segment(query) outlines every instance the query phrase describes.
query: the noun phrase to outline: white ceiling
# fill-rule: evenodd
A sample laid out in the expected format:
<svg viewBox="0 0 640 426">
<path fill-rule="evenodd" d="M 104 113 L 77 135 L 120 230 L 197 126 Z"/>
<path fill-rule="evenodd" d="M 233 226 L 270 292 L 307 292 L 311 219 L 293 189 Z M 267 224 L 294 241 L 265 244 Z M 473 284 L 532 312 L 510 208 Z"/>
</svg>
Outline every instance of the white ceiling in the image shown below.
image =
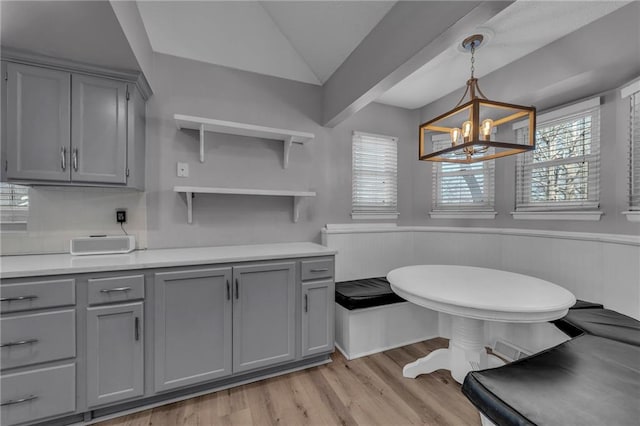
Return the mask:
<svg viewBox="0 0 640 426">
<path fill-rule="evenodd" d="M 68 59 L 89 64 L 127 70 L 138 70 L 139 66 L 112 8 L 108 2 L 88 1 L 12 1 L 0 0 L 1 12 L 0 37 L 3 46 L 58 58 Z"/>
<path fill-rule="evenodd" d="M 164 2 L 137 1 L 139 10 L 154 51 L 248 71 L 319 85 L 325 82 L 363 39 L 378 23 L 393 5 L 395 1 L 355 1 L 269 2 L 237 1 L 207 2 L 173 1 Z"/>
<path fill-rule="evenodd" d="M 629 3 L 629 1 L 586 1 L 582 2 L 568 1 L 526 1 L 520 0 L 506 8 L 482 26 L 489 29 L 493 34 L 488 41 L 476 51 L 475 76 L 479 78 L 508 64 L 600 18 Z M 470 74 L 470 53 L 461 51 L 456 44 L 422 67 L 378 98 L 376 102 L 411 109 L 422 107 L 464 86 Z"/>
</svg>

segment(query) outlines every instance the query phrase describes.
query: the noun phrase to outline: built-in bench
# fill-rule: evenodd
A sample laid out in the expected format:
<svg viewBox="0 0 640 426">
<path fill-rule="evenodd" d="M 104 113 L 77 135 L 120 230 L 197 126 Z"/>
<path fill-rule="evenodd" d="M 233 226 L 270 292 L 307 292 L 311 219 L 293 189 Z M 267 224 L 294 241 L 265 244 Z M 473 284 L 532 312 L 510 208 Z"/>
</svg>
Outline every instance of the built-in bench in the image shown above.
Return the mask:
<svg viewBox="0 0 640 426">
<path fill-rule="evenodd" d="M 420 341 L 436 337 L 438 320 L 437 313 L 407 302 L 393 292 L 386 277 L 375 277 L 335 283 L 336 317 L 336 329 L 335 340 L 336 346 L 348 359 L 352 359 Z"/>
<path fill-rule="evenodd" d="M 499 426 L 526 425 L 637 425 L 640 418 L 640 321 L 601 307 L 578 304 L 563 318 L 554 324 L 573 338 L 566 342 L 528 357 L 498 368 L 472 372 L 467 375 L 461 390 L 482 414 L 483 424 L 494 424 Z"/>
</svg>

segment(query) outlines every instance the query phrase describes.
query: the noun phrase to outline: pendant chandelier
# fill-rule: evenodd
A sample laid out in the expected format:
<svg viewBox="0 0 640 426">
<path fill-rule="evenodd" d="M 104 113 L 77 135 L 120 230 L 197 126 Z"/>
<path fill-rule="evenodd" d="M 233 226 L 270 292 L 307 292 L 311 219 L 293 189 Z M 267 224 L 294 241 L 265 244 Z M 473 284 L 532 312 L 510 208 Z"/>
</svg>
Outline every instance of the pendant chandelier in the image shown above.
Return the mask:
<svg viewBox="0 0 640 426">
<path fill-rule="evenodd" d="M 478 80 L 474 76 L 475 49 L 483 42 L 483 36 L 476 34 L 465 39 L 462 43 L 463 48 L 471 52 L 471 76 L 466 85 L 466 89 L 461 99 L 453 109 L 419 126 L 419 159 L 427 161 L 462 163 L 474 163 L 520 153 L 535 149 L 535 134 L 536 112 L 535 108 L 488 100 L 478 86 Z M 528 138 L 524 141 L 502 142 L 494 139 L 498 126 L 511 122 L 528 119 Z M 434 141 L 446 141 L 446 147 L 434 151 Z M 468 94 L 468 101 L 463 102 Z"/>
</svg>

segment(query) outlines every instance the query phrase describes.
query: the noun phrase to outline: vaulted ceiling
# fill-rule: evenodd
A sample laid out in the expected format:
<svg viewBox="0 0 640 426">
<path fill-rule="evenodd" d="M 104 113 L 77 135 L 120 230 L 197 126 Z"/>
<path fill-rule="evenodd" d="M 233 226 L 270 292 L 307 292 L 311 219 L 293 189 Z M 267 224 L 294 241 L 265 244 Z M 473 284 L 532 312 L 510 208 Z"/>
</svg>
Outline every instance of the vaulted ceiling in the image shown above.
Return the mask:
<svg viewBox="0 0 640 426">
<path fill-rule="evenodd" d="M 138 7 L 154 51 L 248 71 L 320 85 L 326 81 L 336 69 L 396 2 L 390 1 L 255 2 L 251 1 L 193 2 L 167 1 L 160 2 L 138 1 Z"/>
</svg>

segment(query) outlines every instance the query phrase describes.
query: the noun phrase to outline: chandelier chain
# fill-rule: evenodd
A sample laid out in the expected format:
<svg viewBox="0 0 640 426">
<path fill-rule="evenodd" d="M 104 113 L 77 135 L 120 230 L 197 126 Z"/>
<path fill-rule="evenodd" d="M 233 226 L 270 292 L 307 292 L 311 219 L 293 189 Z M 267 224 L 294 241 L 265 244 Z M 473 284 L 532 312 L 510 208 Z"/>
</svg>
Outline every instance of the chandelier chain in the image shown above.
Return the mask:
<svg viewBox="0 0 640 426">
<path fill-rule="evenodd" d="M 471 46 L 471 78 L 474 78 L 475 64 L 475 43 L 472 43 Z"/>
</svg>

